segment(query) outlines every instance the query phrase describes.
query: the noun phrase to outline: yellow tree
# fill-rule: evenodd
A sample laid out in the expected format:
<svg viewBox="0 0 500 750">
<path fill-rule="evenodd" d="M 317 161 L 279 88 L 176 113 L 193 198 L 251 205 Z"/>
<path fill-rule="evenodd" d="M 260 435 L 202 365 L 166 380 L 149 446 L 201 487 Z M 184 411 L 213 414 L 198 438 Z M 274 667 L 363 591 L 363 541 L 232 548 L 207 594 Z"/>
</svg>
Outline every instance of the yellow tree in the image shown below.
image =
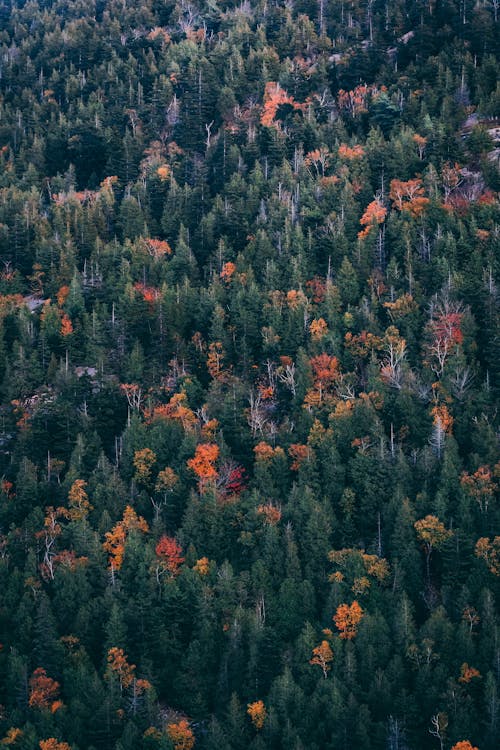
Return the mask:
<svg viewBox="0 0 500 750">
<path fill-rule="evenodd" d="M 494 497 L 497 485 L 493 479 L 491 470 L 489 466 L 484 465 L 471 475 L 464 471 L 461 477 L 461 484 L 467 495 L 476 501 L 480 509 L 481 513 L 487 513 L 491 501 Z"/>
<path fill-rule="evenodd" d="M 68 496 L 70 512 L 69 513 L 71 520 L 84 520 L 93 508 L 89 501 L 86 489 L 87 484 L 84 480 L 78 479 L 73 482 L 73 483 L 69 491 Z"/>
<path fill-rule="evenodd" d="M 485 561 L 491 573 L 495 575 L 500 575 L 500 536 L 496 536 L 492 541 L 487 537 L 481 537 L 477 542 L 475 548 L 475 556 Z"/>
<path fill-rule="evenodd" d="M 441 548 L 443 545 L 453 534 L 452 530 L 447 530 L 443 523 L 435 516 L 429 514 L 426 517 L 415 522 L 414 526 L 418 537 L 424 549 L 426 557 L 426 562 L 427 580 L 430 581 L 430 560 L 433 550 Z"/>
<path fill-rule="evenodd" d="M 15 727 L 11 727 L 7 732 L 6 736 L 0 741 L 1 745 L 9 746 L 15 744 L 23 735 L 23 731 L 19 728 Z"/>
<path fill-rule="evenodd" d="M 151 476 L 151 471 L 153 466 L 156 461 L 156 455 L 150 448 L 145 448 L 134 452 L 133 464 L 135 469 L 135 479 L 144 485 L 150 484 Z"/>
<path fill-rule="evenodd" d="M 120 686 L 120 691 L 131 686 L 135 677 L 135 665 L 128 663 L 126 654 L 123 649 L 117 647 L 113 647 L 109 649 L 107 657 L 108 667 L 107 673 L 108 677 L 115 674 L 118 678 Z"/>
</svg>

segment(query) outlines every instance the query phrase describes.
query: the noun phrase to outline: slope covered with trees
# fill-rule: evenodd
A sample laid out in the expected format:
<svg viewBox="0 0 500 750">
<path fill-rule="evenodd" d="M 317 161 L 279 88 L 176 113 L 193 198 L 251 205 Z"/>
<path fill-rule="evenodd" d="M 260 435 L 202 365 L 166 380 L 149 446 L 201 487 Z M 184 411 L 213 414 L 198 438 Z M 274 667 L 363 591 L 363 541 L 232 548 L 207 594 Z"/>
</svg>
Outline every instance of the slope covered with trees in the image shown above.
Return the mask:
<svg viewBox="0 0 500 750">
<path fill-rule="evenodd" d="M 500 731 L 498 599 L 500 575 L 499 326 L 500 173 L 499 7 L 496 0 L 298 0 L 294 3 L 220 0 L 110 0 L 11 0 L 0 7 L 0 744 L 24 750 L 234 750 L 271 748 L 292 750 L 496 750 Z"/>
</svg>

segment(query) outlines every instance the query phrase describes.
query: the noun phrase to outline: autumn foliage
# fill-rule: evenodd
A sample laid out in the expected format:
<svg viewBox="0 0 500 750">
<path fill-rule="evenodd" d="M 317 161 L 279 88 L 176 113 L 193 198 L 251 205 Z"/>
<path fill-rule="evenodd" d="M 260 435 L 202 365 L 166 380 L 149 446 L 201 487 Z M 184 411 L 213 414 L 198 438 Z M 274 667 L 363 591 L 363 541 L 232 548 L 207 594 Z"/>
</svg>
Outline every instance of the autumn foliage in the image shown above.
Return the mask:
<svg viewBox="0 0 500 750">
<path fill-rule="evenodd" d="M 69 513 L 71 520 L 80 521 L 85 519 L 93 508 L 89 501 L 86 489 L 87 483 L 83 480 L 77 479 L 72 484 L 68 494 L 69 506 L 70 510 Z"/>
<path fill-rule="evenodd" d="M 358 239 L 363 239 L 367 237 L 372 229 L 372 228 L 376 227 L 384 222 L 387 214 L 387 210 L 379 199 L 377 198 L 368 205 L 360 220 L 360 224 L 365 228 L 358 233 Z"/>
<path fill-rule="evenodd" d="M 199 444 L 196 448 L 194 457 L 188 460 L 187 465 L 195 474 L 198 478 L 200 491 L 203 491 L 208 484 L 215 481 L 218 475 L 215 465 L 219 456 L 219 447 L 215 444 Z"/>
<path fill-rule="evenodd" d="M 149 527 L 144 518 L 138 515 L 130 505 L 125 508 L 122 520 L 115 525 L 111 531 L 106 533 L 105 538 L 106 540 L 103 545 L 104 549 L 108 552 L 110 567 L 116 571 L 122 567 L 125 550 L 125 545 L 128 535 L 133 529 L 145 533 L 149 532 Z"/>
<path fill-rule="evenodd" d="M 259 505 L 257 511 L 259 515 L 263 518 L 265 524 L 272 526 L 276 526 L 281 519 L 282 514 L 280 508 L 276 506 L 271 503 L 268 503 Z"/>
<path fill-rule="evenodd" d="M 355 599 L 351 605 L 345 604 L 339 605 L 335 614 L 332 618 L 337 628 L 340 632 L 340 638 L 346 640 L 352 640 L 357 634 L 357 628 L 364 615 L 363 609 Z"/>
<path fill-rule="evenodd" d="M 187 720 L 183 719 L 178 722 L 172 722 L 167 725 L 167 735 L 172 743 L 175 750 L 191 750 L 195 743 L 195 739 L 193 731 L 191 729 Z"/>
<path fill-rule="evenodd" d="M 353 147 L 350 147 L 345 144 L 341 144 L 339 147 L 338 152 L 339 157 L 351 161 L 360 159 L 364 156 L 365 152 L 364 148 L 361 145 L 357 144 Z"/>
<path fill-rule="evenodd" d="M 117 676 L 120 684 L 121 689 L 130 687 L 135 677 L 135 665 L 128 663 L 127 657 L 123 649 L 117 647 L 113 647 L 108 650 L 107 659 L 109 674 L 113 674 Z"/>
<path fill-rule="evenodd" d="M 435 515 L 427 515 L 426 517 L 415 522 L 414 526 L 416 530 L 419 539 L 427 550 L 438 549 L 453 535 L 452 531 L 446 529 L 443 523 Z"/>
<path fill-rule="evenodd" d="M 309 663 L 312 665 L 318 665 L 322 670 L 324 678 L 327 679 L 328 672 L 331 668 L 331 663 L 333 660 L 333 653 L 328 641 L 324 640 L 313 649 L 312 656 Z"/>
<path fill-rule="evenodd" d="M 460 482 L 467 495 L 469 495 L 478 505 L 482 512 L 487 512 L 490 504 L 495 494 L 497 487 L 497 483 L 493 480 L 492 472 L 489 466 L 483 465 L 472 474 L 465 472 L 462 473 Z"/>
<path fill-rule="evenodd" d="M 159 567 L 173 576 L 177 575 L 180 567 L 185 559 L 182 555 L 182 549 L 175 539 L 166 535 L 163 535 L 158 542 L 155 548 L 155 552 L 159 562 Z"/>
<path fill-rule="evenodd" d="M 29 706 L 33 708 L 42 709 L 47 709 L 54 713 L 62 705 L 58 698 L 60 686 L 58 682 L 49 677 L 44 669 L 39 666 L 33 673 L 29 681 Z"/>
<path fill-rule="evenodd" d="M 18 739 L 20 739 L 23 735 L 23 731 L 19 728 L 15 727 L 11 727 L 7 732 L 5 737 L 0 741 L 0 745 L 10 746 L 16 743 Z"/>
<path fill-rule="evenodd" d="M 263 700 L 259 700 L 252 703 L 248 704 L 247 709 L 247 714 L 249 715 L 254 727 L 258 730 L 262 729 L 267 715 L 267 712 Z"/>
<path fill-rule="evenodd" d="M 470 683 L 472 679 L 477 679 L 481 677 L 479 670 L 475 668 L 470 666 L 466 663 L 463 663 L 461 666 L 459 681 L 464 684 Z"/>
<path fill-rule="evenodd" d="M 280 87 L 279 83 L 273 82 L 267 82 L 265 87 L 263 107 L 260 120 L 262 125 L 266 127 L 277 126 L 275 119 L 280 106 L 287 104 L 291 106 L 294 110 L 303 110 L 305 105 L 297 103 L 292 96 L 289 96 L 285 90 Z"/>
<path fill-rule="evenodd" d="M 406 181 L 402 181 L 397 179 L 393 179 L 390 184 L 390 189 L 389 196 L 393 203 L 393 206 L 398 210 L 408 212 L 411 216 L 416 217 L 422 214 L 422 213 L 429 203 L 429 199 L 424 196 L 425 191 L 421 179 L 417 178 Z"/>
<path fill-rule="evenodd" d="M 50 738 L 45 740 L 41 740 L 39 743 L 40 750 L 72 750 L 69 744 L 65 742 L 61 742 L 54 738 Z"/>
<path fill-rule="evenodd" d="M 497 576 L 500 575 L 500 536 L 497 536 L 491 540 L 487 537 L 482 537 L 478 539 L 475 548 L 475 555 L 480 559 L 484 560 L 490 572 Z"/>
<path fill-rule="evenodd" d="M 236 270 L 235 264 L 231 262 L 227 262 L 223 264 L 220 274 L 220 277 L 223 281 L 228 282 L 231 280 Z"/>
</svg>

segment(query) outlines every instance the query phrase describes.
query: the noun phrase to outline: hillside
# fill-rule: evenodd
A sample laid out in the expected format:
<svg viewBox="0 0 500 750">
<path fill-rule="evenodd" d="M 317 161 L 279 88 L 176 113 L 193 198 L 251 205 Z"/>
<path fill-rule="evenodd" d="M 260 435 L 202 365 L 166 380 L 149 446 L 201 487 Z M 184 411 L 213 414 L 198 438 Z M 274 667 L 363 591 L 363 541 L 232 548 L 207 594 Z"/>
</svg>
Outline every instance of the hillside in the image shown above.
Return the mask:
<svg viewBox="0 0 500 750">
<path fill-rule="evenodd" d="M 4 1 L 0 15 L 0 745 L 26 750 L 497 750 L 500 733 L 500 461 L 499 433 L 500 358 L 500 8 L 497 0 L 295 0 L 181 0 L 32 0 Z"/>
</svg>

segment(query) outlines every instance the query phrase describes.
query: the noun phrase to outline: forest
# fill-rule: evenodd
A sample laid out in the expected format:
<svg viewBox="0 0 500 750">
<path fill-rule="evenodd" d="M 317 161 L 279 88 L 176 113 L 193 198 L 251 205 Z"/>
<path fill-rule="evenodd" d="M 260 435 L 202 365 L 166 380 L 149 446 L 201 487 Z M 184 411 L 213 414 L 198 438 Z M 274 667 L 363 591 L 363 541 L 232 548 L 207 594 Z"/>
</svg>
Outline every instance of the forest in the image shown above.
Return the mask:
<svg viewBox="0 0 500 750">
<path fill-rule="evenodd" d="M 36 0 L 3 0 L 0 4 L 0 747 L 27 750 L 497 750 L 500 736 L 500 304 L 500 2 L 496 0 Z"/>
</svg>

